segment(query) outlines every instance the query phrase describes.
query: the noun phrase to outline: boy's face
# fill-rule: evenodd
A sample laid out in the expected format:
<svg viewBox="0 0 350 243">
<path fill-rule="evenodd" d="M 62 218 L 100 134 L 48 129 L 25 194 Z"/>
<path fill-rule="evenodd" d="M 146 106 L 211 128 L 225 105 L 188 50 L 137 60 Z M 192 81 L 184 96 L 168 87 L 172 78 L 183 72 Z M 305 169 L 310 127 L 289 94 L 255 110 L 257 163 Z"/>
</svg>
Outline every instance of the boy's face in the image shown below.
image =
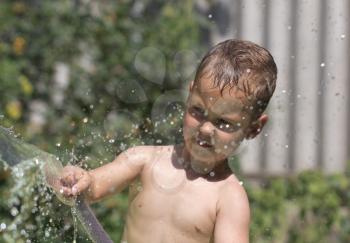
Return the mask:
<svg viewBox="0 0 350 243">
<path fill-rule="evenodd" d="M 235 89 L 225 88 L 221 94 L 220 87 L 213 88 L 213 84 L 211 80 L 207 80 L 203 78 L 195 83 L 191 82 L 190 93 L 187 101 L 183 127 L 183 131 L 186 150 L 191 154 L 191 156 L 197 163 L 200 162 L 199 166 L 209 171 L 215 167 L 219 162 L 224 160 L 235 151 L 244 138 L 249 137 L 254 137 L 261 129 L 264 124 L 267 120 L 267 116 L 259 123 L 261 117 L 252 122 L 252 113 L 245 103 L 247 99 L 243 92 Z"/>
</svg>

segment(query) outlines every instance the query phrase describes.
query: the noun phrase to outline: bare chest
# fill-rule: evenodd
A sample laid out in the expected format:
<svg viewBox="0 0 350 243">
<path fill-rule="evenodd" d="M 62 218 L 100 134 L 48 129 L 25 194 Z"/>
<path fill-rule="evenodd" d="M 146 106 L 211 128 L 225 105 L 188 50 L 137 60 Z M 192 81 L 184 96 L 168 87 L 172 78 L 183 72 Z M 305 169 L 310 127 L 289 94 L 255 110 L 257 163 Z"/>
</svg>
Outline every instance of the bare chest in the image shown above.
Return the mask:
<svg viewBox="0 0 350 243">
<path fill-rule="evenodd" d="M 216 211 L 216 207 L 217 193 L 214 186 L 209 186 L 202 182 L 185 181 L 184 183 L 175 190 L 164 189 L 153 183 L 148 182 L 138 186 L 138 192 L 130 203 L 128 216 L 129 220 L 137 222 L 147 222 L 149 225 L 163 223 L 178 233 L 193 235 L 195 234 L 210 237 L 213 233 Z"/>
</svg>

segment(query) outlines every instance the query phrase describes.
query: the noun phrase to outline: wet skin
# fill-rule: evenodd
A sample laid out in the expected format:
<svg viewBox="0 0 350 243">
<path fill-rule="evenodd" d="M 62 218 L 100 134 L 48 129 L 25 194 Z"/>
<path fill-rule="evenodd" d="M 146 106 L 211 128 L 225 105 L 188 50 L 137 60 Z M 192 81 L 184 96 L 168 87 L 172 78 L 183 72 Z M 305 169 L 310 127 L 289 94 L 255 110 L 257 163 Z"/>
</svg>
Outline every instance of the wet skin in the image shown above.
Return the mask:
<svg viewBox="0 0 350 243">
<path fill-rule="evenodd" d="M 235 217 L 239 217 L 245 221 L 236 228 L 239 232 L 236 239 L 242 239 L 236 242 L 247 242 L 247 227 L 249 219 L 249 211 L 248 202 L 244 190 L 235 177 L 224 165 L 218 167 L 209 174 L 200 174 L 194 171 L 185 159 L 183 146 L 177 146 L 151 147 L 145 148 L 153 151 L 156 155 L 152 163 L 145 165 L 140 177 L 139 183 L 134 183 L 130 188 L 130 202 L 127 217 L 124 238 L 127 242 L 187 242 L 191 243 L 208 242 L 214 242 L 214 237 L 219 238 L 219 235 L 214 235 L 215 230 L 219 230 L 216 226 L 218 218 L 222 216 L 219 213 L 218 202 L 224 199 L 228 192 L 232 193 L 234 203 L 230 206 L 229 211 L 233 210 Z M 230 225 L 230 231 L 235 230 L 235 224 Z M 235 210 L 236 205 L 238 205 L 237 210 Z M 216 240 L 215 242 L 224 242 Z"/>
<path fill-rule="evenodd" d="M 194 243 L 213 242 L 221 243 L 226 242 L 248 242 L 248 232 L 250 216 L 249 205 L 245 191 L 227 165 L 227 157 L 234 152 L 244 138 L 253 137 L 257 135 L 267 120 L 267 116 L 263 115 L 256 120 L 252 121 L 250 114 L 246 108 L 243 94 L 237 91 L 226 89 L 221 93 L 219 88 L 214 88 L 210 80 L 201 80 L 191 86 L 183 124 L 184 129 L 184 144 L 174 146 L 140 146 L 131 148 L 117 156 L 114 161 L 88 172 L 76 167 L 66 167 L 61 180 L 62 191 L 67 197 L 84 192 L 90 201 L 97 201 L 111 194 L 119 192 L 130 184 L 130 198 L 123 240 L 130 243 L 153 242 L 157 243 L 178 242 Z"/>
</svg>

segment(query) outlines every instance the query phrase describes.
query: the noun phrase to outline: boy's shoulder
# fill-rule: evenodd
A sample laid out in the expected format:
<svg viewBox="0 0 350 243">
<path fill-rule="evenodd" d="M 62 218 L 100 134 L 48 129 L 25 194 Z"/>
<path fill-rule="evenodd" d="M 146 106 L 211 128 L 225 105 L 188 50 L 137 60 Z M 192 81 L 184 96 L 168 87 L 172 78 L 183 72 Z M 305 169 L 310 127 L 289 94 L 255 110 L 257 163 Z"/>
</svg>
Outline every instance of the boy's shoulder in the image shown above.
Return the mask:
<svg viewBox="0 0 350 243">
<path fill-rule="evenodd" d="M 250 211 L 248 199 L 247 195 L 242 184 L 234 175 L 232 175 L 224 181 L 225 182 L 221 188 L 216 206 L 215 232 L 214 234 L 215 238 L 215 242 L 249 242 L 248 238 L 249 232 L 250 215 Z"/>
<path fill-rule="evenodd" d="M 219 197 L 219 201 L 222 205 L 226 205 L 227 203 L 231 205 L 231 207 L 236 205 L 238 208 L 242 207 L 244 208 L 249 207 L 248 197 L 246 192 L 243 186 L 243 182 L 239 180 L 238 179 L 234 174 L 232 174 L 226 178 L 220 189 Z"/>
</svg>

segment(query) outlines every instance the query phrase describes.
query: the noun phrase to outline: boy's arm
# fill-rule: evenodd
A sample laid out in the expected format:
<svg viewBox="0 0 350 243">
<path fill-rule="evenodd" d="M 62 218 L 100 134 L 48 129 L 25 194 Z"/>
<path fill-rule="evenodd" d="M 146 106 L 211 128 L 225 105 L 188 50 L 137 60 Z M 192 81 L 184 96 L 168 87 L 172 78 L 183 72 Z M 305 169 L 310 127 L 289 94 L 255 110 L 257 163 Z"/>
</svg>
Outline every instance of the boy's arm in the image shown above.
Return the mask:
<svg viewBox="0 0 350 243">
<path fill-rule="evenodd" d="M 89 171 L 91 178 L 91 183 L 89 188 L 87 192 L 87 197 L 89 201 L 96 201 L 110 194 L 116 193 L 121 191 L 141 173 L 143 168 L 146 163 L 151 161 L 151 157 L 154 155 L 152 146 L 137 146 L 139 147 L 134 147 L 127 150 L 118 155 L 112 162 L 97 168 L 93 170 Z"/>
<path fill-rule="evenodd" d="M 225 242 L 238 243 L 249 243 L 249 232 L 250 212 L 248 199 L 246 193 L 243 188 L 238 182 L 234 181 L 231 181 L 225 185 L 220 194 L 220 197 L 217 206 L 217 215 L 215 224 L 214 237 L 214 242 L 217 243 Z"/>
</svg>

